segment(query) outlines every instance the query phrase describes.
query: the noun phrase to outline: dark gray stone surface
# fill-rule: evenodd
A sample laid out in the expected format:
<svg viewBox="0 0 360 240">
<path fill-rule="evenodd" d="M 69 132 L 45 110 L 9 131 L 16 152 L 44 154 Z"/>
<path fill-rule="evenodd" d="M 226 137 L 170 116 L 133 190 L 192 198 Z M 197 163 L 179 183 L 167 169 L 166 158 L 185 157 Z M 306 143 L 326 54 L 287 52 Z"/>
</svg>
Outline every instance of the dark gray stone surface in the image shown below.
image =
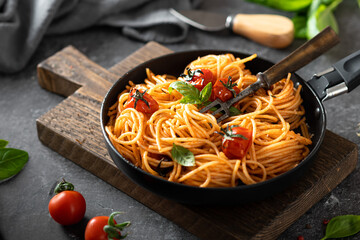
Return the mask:
<svg viewBox="0 0 360 240">
<path fill-rule="evenodd" d="M 35 120 L 64 99 L 41 88 L 37 83 L 36 64 L 70 44 L 74 46 L 95 62 L 107 68 L 120 61 L 145 44 L 123 37 L 117 29 L 105 28 L 94 28 L 75 34 L 47 37 L 43 41 L 28 65 L 22 72 L 11 75 L 0 74 L 0 138 L 10 141 L 9 147 L 24 149 L 29 152 L 30 158 L 25 168 L 20 174 L 8 181 L 0 184 L 0 239 L 82 239 L 85 226 L 89 219 L 97 215 L 107 215 L 116 210 L 123 211 L 122 219 L 132 221 L 128 239 L 198 239 L 191 234 L 159 215 L 55 152 L 42 145 L 37 137 Z M 321 221 L 343 214 L 360 214 L 360 172 L 358 168 L 334 190 L 313 207 L 282 234 L 278 239 L 296 239 L 298 235 L 302 235 L 307 239 L 318 239 L 322 237 L 324 229 Z M 261 57 L 276 62 L 304 42 L 298 39 L 287 49 L 277 50 L 264 47 L 240 37 L 227 33 L 207 33 L 192 29 L 185 42 L 165 46 L 175 51 L 194 49 L 221 49 L 236 50 L 251 54 L 256 53 Z M 312 74 L 323 70 L 341 58 L 360 49 L 360 11 L 355 0 L 344 0 L 335 13 L 339 23 L 341 43 L 326 54 L 298 72 L 303 78 L 309 78 Z M 54 222 L 49 215 L 47 207 L 51 197 L 49 193 L 55 182 L 63 177 L 76 184 L 76 189 L 82 193 L 87 201 L 87 212 L 82 222 L 72 227 L 63 227 Z M 360 118 L 360 87 L 349 94 L 340 96 L 325 102 L 328 119 L 327 129 L 359 145 L 360 139 L 356 134 L 359 128 Z M 212 1 L 204 1 L 202 8 L 227 14 L 239 12 L 262 13 L 280 13 L 280 12 L 242 1 Z M 360 239 L 359 234 L 352 239 Z"/>
</svg>

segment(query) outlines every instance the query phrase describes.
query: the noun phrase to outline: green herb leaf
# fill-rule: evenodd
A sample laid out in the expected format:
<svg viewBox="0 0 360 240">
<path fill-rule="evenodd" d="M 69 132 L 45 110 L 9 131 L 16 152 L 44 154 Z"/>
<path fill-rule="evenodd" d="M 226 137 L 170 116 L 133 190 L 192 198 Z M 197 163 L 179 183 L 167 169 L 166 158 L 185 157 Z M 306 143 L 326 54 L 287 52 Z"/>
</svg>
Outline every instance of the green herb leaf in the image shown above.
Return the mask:
<svg viewBox="0 0 360 240">
<path fill-rule="evenodd" d="M 202 102 L 197 96 L 187 95 L 189 96 L 184 96 L 180 101 L 180 103 L 187 104 L 201 104 Z"/>
<path fill-rule="evenodd" d="M 7 146 L 8 142 L 8 141 L 1 139 L 0 140 L 0 149 L 3 148 L 5 148 Z"/>
<path fill-rule="evenodd" d="M 292 18 L 293 25 L 294 23 L 295 32 L 294 34 L 295 38 L 302 38 L 306 39 L 307 37 L 307 17 L 305 16 L 298 15 Z"/>
<path fill-rule="evenodd" d="M 322 239 L 322 240 L 330 238 L 340 238 L 350 236 L 355 234 L 359 232 L 360 230 L 360 215 L 341 215 L 343 216 L 338 216 L 331 219 L 327 226 L 325 235 Z"/>
<path fill-rule="evenodd" d="M 285 11 L 296 12 L 300 11 L 306 8 L 311 5 L 312 0 L 247 0 L 248 2 L 252 2 L 267 6 L 273 8 Z"/>
<path fill-rule="evenodd" d="M 17 149 L 9 148 L 1 148 L 0 151 L 0 180 L 4 180 L 9 178 L 15 175 L 20 172 L 27 162 L 28 160 L 28 153 L 25 151 Z"/>
<path fill-rule="evenodd" d="M 192 152 L 189 150 L 179 145 L 177 145 L 174 143 L 173 142 L 173 147 L 171 151 L 172 158 L 178 163 L 183 166 L 194 166 L 195 164 L 195 158 Z"/>
<path fill-rule="evenodd" d="M 338 32 L 338 25 L 336 20 L 333 14 L 333 10 L 343 1 L 341 0 L 335 0 L 330 3 L 332 4 L 328 5 L 328 6 L 324 4 L 323 5 L 321 0 L 314 0 L 310 8 L 308 16 L 309 16 L 307 23 L 307 38 L 310 39 L 316 35 L 321 31 L 328 26 L 331 26 L 335 32 Z"/>
<path fill-rule="evenodd" d="M 236 116 L 242 114 L 242 112 L 238 109 L 233 106 L 232 105 L 229 109 L 230 113 L 230 116 Z"/>
<path fill-rule="evenodd" d="M 184 96 L 199 96 L 200 93 L 199 90 L 192 85 L 187 83 L 183 81 L 176 81 L 172 83 L 171 83 L 169 87 L 169 94 L 170 92 L 170 95 L 173 90 L 174 89 L 178 91 L 178 92 Z"/>
<path fill-rule="evenodd" d="M 201 104 L 205 102 L 210 98 L 211 94 L 212 87 L 212 83 L 208 83 L 202 90 L 201 92 L 196 88 L 194 86 L 183 81 L 178 81 L 171 83 L 169 87 L 169 91 L 170 95 L 171 93 L 174 89 L 178 91 L 179 93 L 183 95 L 183 99 L 181 99 L 180 103 L 189 104 Z"/>
<path fill-rule="evenodd" d="M 212 92 L 212 83 L 210 82 L 201 90 L 200 94 L 200 98 L 202 102 L 202 103 L 207 101 L 210 97 Z"/>
</svg>

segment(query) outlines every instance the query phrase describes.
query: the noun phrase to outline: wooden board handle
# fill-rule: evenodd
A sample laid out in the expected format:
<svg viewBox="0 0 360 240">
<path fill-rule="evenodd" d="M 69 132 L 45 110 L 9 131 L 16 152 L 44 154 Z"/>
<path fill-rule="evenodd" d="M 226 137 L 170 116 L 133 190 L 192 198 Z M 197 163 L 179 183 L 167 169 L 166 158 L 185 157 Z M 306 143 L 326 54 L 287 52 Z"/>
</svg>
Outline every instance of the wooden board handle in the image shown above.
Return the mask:
<svg viewBox="0 0 360 240">
<path fill-rule="evenodd" d="M 97 95 L 104 96 L 113 83 L 119 79 L 119 77 L 136 66 L 150 59 L 166 54 L 171 53 L 172 51 L 155 42 L 148 42 L 144 48 L 135 52 L 130 56 L 126 58 L 108 70 L 93 62 L 78 50 L 72 46 L 68 46 L 42 62 L 38 64 L 37 68 L 39 85 L 45 89 L 63 96 L 69 96 L 82 86 L 88 91 L 96 93 Z"/>
<path fill-rule="evenodd" d="M 294 38 L 294 27 L 292 22 L 289 18 L 282 16 L 277 15 L 261 14 L 238 14 L 233 17 L 232 22 L 232 31 L 237 34 L 244 36 L 256 42 L 269 47 L 276 48 L 284 48 L 290 45 Z"/>
<path fill-rule="evenodd" d="M 68 46 L 54 55 L 40 63 L 37 65 L 38 81 L 40 86 L 50 91 L 63 96 L 69 96 L 82 86 L 86 88 L 87 91 L 92 91 L 100 95 L 105 95 L 107 91 L 111 86 L 113 82 L 117 80 L 119 76 L 110 72 L 99 65 L 93 62 L 75 48 L 72 46 Z"/>
</svg>

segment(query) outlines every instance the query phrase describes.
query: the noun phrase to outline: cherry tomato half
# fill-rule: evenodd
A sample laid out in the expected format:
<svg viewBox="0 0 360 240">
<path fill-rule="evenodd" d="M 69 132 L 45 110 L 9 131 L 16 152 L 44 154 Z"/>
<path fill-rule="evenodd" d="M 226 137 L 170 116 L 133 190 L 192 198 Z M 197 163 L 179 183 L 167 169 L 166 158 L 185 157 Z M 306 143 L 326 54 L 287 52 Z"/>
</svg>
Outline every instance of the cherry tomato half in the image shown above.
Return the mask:
<svg viewBox="0 0 360 240">
<path fill-rule="evenodd" d="M 158 110 L 159 109 L 159 105 L 158 104 L 146 91 L 134 88 L 133 88 L 130 93 L 124 108 L 135 108 L 136 110 L 146 114 L 151 114 Z"/>
<path fill-rule="evenodd" d="M 216 80 L 212 73 L 209 69 L 201 69 L 191 70 L 189 67 L 187 70 L 188 74 L 186 75 L 182 75 L 183 78 L 184 76 L 185 81 L 190 84 L 197 88 L 200 92 L 208 83 L 212 82 L 213 86 Z"/>
<path fill-rule="evenodd" d="M 231 77 L 227 78 L 219 78 L 216 82 L 212 89 L 212 94 L 210 98 L 211 101 L 213 101 L 217 99 L 218 97 L 221 101 L 225 102 L 233 97 L 240 92 L 240 90 L 234 82 L 233 84 Z"/>
<path fill-rule="evenodd" d="M 57 222 L 62 225 L 71 225 L 79 222 L 84 217 L 86 209 L 86 203 L 84 197 L 79 192 L 75 191 L 62 191 L 54 196 L 50 201 L 48 207 L 51 217 Z"/>
<path fill-rule="evenodd" d="M 242 159 L 247 153 L 251 145 L 252 141 L 252 131 L 246 128 L 240 127 L 236 125 L 228 127 L 226 129 L 222 129 L 223 133 L 221 135 L 223 136 L 222 143 L 222 150 L 226 156 L 230 159 Z"/>
</svg>

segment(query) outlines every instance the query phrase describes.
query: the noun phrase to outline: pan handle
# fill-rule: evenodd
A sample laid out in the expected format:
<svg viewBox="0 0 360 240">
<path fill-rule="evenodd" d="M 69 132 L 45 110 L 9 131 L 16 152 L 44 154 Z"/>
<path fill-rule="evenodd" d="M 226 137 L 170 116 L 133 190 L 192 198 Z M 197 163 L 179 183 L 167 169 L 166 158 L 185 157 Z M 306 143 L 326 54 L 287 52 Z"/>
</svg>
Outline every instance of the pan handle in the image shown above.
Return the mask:
<svg viewBox="0 0 360 240">
<path fill-rule="evenodd" d="M 321 73 L 315 75 L 308 82 L 319 98 L 323 101 L 330 99 L 339 95 L 345 93 L 349 92 L 356 88 L 360 83 L 360 49 L 358 51 L 344 58 L 336 63 L 330 68 Z"/>
</svg>

